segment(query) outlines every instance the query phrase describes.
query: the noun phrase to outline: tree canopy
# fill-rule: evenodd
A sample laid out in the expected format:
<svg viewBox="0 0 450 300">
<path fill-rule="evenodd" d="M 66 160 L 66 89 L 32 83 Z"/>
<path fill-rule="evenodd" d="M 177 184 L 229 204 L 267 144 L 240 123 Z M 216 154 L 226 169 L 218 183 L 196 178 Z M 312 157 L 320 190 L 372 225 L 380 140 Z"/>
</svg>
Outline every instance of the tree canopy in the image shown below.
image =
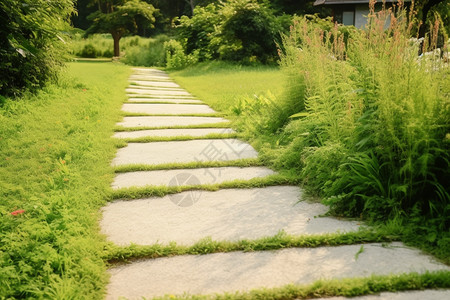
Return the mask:
<svg viewBox="0 0 450 300">
<path fill-rule="evenodd" d="M 136 32 L 138 28 L 138 20 L 146 21 L 148 27 L 152 26 L 155 21 L 154 15 L 157 10 L 153 5 L 141 0 L 108 0 L 104 1 L 100 0 L 95 0 L 98 10 L 89 15 L 88 19 L 92 21 L 92 25 L 87 29 L 86 34 L 97 33 L 109 33 L 112 35 L 114 42 L 114 56 L 120 56 L 119 40 L 126 34 Z"/>
</svg>

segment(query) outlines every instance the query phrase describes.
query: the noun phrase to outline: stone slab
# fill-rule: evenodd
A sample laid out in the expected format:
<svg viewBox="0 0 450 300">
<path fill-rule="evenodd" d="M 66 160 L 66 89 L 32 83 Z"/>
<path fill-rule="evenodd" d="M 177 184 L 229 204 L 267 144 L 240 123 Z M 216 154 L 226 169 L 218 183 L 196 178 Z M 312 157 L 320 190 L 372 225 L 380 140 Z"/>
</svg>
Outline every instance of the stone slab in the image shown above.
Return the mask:
<svg viewBox="0 0 450 300">
<path fill-rule="evenodd" d="M 171 87 L 178 88 L 181 87 L 177 84 L 173 82 L 157 81 L 146 81 L 134 80 L 130 80 L 131 83 L 134 83 L 139 86 L 154 87 Z"/>
<path fill-rule="evenodd" d="M 186 126 L 193 125 L 212 124 L 225 122 L 229 121 L 225 119 L 217 117 L 202 117 L 180 116 L 138 116 L 136 117 L 124 117 L 122 122 L 117 123 L 118 126 L 129 127 L 153 127 L 176 126 Z"/>
<path fill-rule="evenodd" d="M 223 167 L 219 168 L 206 168 L 188 169 L 166 170 L 148 171 L 130 172 L 117 174 L 112 185 L 113 189 L 136 187 L 141 187 L 149 185 L 158 186 L 175 186 L 188 184 L 192 185 L 215 184 L 239 179 L 242 180 L 249 180 L 253 178 L 264 177 L 275 173 L 272 170 L 264 167 L 247 167 L 243 168 L 237 167 Z"/>
<path fill-rule="evenodd" d="M 142 299 L 138 297 L 150 297 L 166 295 L 197 294 L 208 294 L 241 291 L 246 291 L 257 288 L 272 288 L 290 284 L 310 284 L 320 279 L 338 279 L 354 277 L 366 277 L 373 274 L 382 275 L 416 272 L 422 273 L 426 271 L 445 270 L 450 268 L 415 250 L 407 248 L 402 243 L 393 243 L 391 248 L 384 247 L 380 244 L 364 244 L 364 251 L 355 260 L 355 254 L 360 250 L 360 245 L 352 245 L 336 247 L 304 248 L 293 248 L 274 251 L 221 253 L 205 255 L 190 255 L 139 261 L 110 269 L 111 278 L 107 290 L 107 299 L 117 299 L 121 296 L 131 299 Z"/>
<path fill-rule="evenodd" d="M 384 292 L 379 294 L 355 297 L 338 297 L 324 298 L 320 298 L 317 300 L 379 300 L 441 300 L 450 299 L 450 290 L 420 290 L 418 291 L 408 291 L 392 293 L 393 292 Z"/>
<path fill-rule="evenodd" d="M 122 107 L 122 111 L 132 113 L 155 114 L 173 115 L 190 114 L 202 114 L 215 113 L 215 111 L 206 105 L 200 105 L 178 104 L 145 104 L 129 103 L 125 103 Z"/>
<path fill-rule="evenodd" d="M 150 75 L 134 74 L 136 75 L 130 75 L 129 80 L 134 80 L 151 81 L 165 81 L 172 82 L 172 81 L 168 76 Z"/>
<path fill-rule="evenodd" d="M 257 153 L 252 146 L 236 139 L 208 139 L 204 140 L 175 141 L 165 142 L 137 143 L 130 143 L 125 147 L 118 150 L 116 155 L 111 164 L 115 166 L 133 164 L 141 164 L 154 165 L 170 163 L 186 163 L 200 161 L 226 161 L 249 158 L 257 158 Z"/>
<path fill-rule="evenodd" d="M 187 92 L 188 91 L 176 89 L 178 90 L 168 90 L 170 89 L 160 90 L 156 89 L 150 90 L 135 88 L 126 88 L 126 92 L 128 93 L 135 94 L 156 95 L 160 95 L 167 96 L 174 95 L 190 96 L 192 95 Z"/>
<path fill-rule="evenodd" d="M 156 197 L 144 199 L 112 202 L 103 208 L 103 218 L 101 222 L 101 232 L 106 234 L 109 240 L 119 245 L 127 245 L 131 243 L 143 245 L 149 245 L 157 243 L 167 244 L 172 241 L 186 245 L 190 245 L 206 237 L 210 237 L 214 240 L 228 240 L 253 239 L 276 235 L 281 229 L 290 234 L 315 234 L 352 231 L 359 228 L 358 223 L 353 221 L 344 221 L 326 217 L 314 218 L 327 212 L 328 208 L 319 203 L 298 202 L 302 196 L 300 188 L 292 186 L 274 186 L 265 188 L 243 189 L 225 189 L 214 192 L 200 191 L 189 191 L 160 198 Z"/>
<path fill-rule="evenodd" d="M 187 104 L 191 104 L 204 103 L 201 101 L 196 99 L 186 98 L 185 97 L 181 98 L 171 97 L 167 98 L 161 97 L 156 98 L 154 97 L 150 98 L 140 97 L 130 97 L 127 102 L 137 103 L 141 102 L 148 103 L 155 102 L 153 103 L 163 102 L 174 103 Z"/>
<path fill-rule="evenodd" d="M 165 76 L 168 76 L 167 73 L 161 70 L 152 68 L 143 68 L 136 67 L 132 68 L 135 74 L 153 74 Z"/>
<path fill-rule="evenodd" d="M 190 136 L 199 137 L 208 135 L 209 134 L 225 134 L 234 133 L 235 131 L 229 128 L 189 128 L 185 129 L 163 129 L 145 130 L 122 132 L 116 132 L 113 137 L 118 138 L 130 138 L 153 137 L 167 137 Z"/>
<path fill-rule="evenodd" d="M 133 85 L 130 84 L 127 88 L 130 89 L 138 89 L 148 91 L 160 90 L 163 91 L 184 91 L 184 89 L 175 87 L 154 86 L 149 86 Z"/>
</svg>

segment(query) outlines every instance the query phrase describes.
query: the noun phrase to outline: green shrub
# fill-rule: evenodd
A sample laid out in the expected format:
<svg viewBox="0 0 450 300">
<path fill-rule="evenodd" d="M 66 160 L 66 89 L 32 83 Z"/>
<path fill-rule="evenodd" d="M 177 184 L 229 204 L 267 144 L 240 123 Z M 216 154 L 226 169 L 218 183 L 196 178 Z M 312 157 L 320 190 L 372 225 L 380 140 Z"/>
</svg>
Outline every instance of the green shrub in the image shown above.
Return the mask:
<svg viewBox="0 0 450 300">
<path fill-rule="evenodd" d="M 141 41 L 139 46 L 129 46 L 125 47 L 125 54 L 121 60 L 123 63 L 136 66 L 156 66 L 160 67 L 165 66 L 165 58 L 164 43 L 170 39 L 165 35 L 159 35 L 154 38 L 149 40 L 145 47 Z"/>
<path fill-rule="evenodd" d="M 268 1 L 246 0 L 230 0 L 215 4 L 211 4 L 205 7 L 197 7 L 194 11 L 194 15 L 190 18 L 183 16 L 178 21 L 179 39 L 187 54 L 195 54 L 201 61 L 218 58 L 225 60 L 249 64 L 256 63 L 274 63 L 277 59 L 277 43 L 280 43 L 280 32 L 287 30 L 290 17 L 286 15 L 276 17 Z"/>
<path fill-rule="evenodd" d="M 275 61 L 277 54 L 276 40 L 279 40 L 279 34 L 282 29 L 275 16 L 273 10 L 269 8 L 268 2 L 259 2 L 255 0 L 229 0 L 221 5 L 220 11 L 223 16 L 223 20 L 218 27 L 218 31 L 215 37 L 212 41 L 212 45 L 217 45 L 220 58 L 227 60 L 252 62 L 253 61 L 260 61 L 266 63 Z"/>
<path fill-rule="evenodd" d="M 164 48 L 166 55 L 166 67 L 169 69 L 180 69 L 192 64 L 195 64 L 198 60 L 198 53 L 189 54 L 189 55 L 185 54 L 182 45 L 178 41 L 174 40 L 170 40 L 164 43 Z"/>
<path fill-rule="evenodd" d="M 218 57 L 217 47 L 211 44 L 211 41 L 215 34 L 216 29 L 215 27 L 220 23 L 223 18 L 223 15 L 219 13 L 217 4 L 210 4 L 205 7 L 198 6 L 194 9 L 194 13 L 192 17 L 183 16 L 179 19 L 179 23 L 178 27 L 180 40 L 184 42 L 185 49 L 187 54 L 190 54 L 197 50 L 200 62 L 201 61 L 207 60 Z"/>
<path fill-rule="evenodd" d="M 61 32 L 69 28 L 68 19 L 74 10 L 73 1 L 65 0 L 60 1 L 28 0 L 21 1 L 15 0 L 1 0 L 0 5 L 0 58 L 0 94 L 6 96 L 20 95 L 25 89 L 34 90 L 42 87 L 50 80 L 56 78 L 59 70 L 65 60 L 64 51 L 64 36 Z"/>
<path fill-rule="evenodd" d="M 309 16 L 295 19 L 289 35 L 284 37 L 281 49 L 281 66 L 289 84 L 284 94 L 275 96 L 270 93 L 244 96 L 237 100 L 233 93 L 228 93 L 225 103 L 232 103 L 231 110 L 236 116 L 234 124 L 260 152 L 262 160 L 270 163 L 275 168 L 300 174 L 304 186 L 309 192 L 320 196 L 331 208 L 331 214 L 365 219 L 370 223 L 391 225 L 401 229 L 403 241 L 411 242 L 444 258 L 449 257 L 450 231 L 450 167 L 450 74 L 446 58 L 448 54 L 435 50 L 438 31 L 430 33 L 430 40 L 435 41 L 428 54 L 418 57 L 420 41 L 410 38 L 408 20 L 401 11 L 396 15 L 388 10 L 375 15 L 372 11 L 368 28 L 364 30 L 334 24 L 329 20 L 322 20 Z M 210 97 L 209 101 L 223 111 L 227 110 L 227 104 L 218 104 Z M 188 78 L 200 76 L 187 70 L 183 73 Z M 206 68 L 195 67 L 197 73 L 211 72 Z M 194 84 L 200 96 L 204 87 Z M 386 18 L 391 20 L 390 28 L 385 28 Z"/>
<path fill-rule="evenodd" d="M 86 44 L 80 53 L 79 56 L 85 58 L 96 58 L 99 51 L 91 44 Z"/>
<path fill-rule="evenodd" d="M 368 27 L 364 30 L 337 25 L 325 20 L 317 21 L 310 17 L 296 19 L 289 36 L 284 37 L 281 58 L 281 64 L 291 86 L 287 88 L 285 95 L 278 104 L 284 108 L 286 99 L 294 99 L 297 103 L 288 123 L 270 119 L 283 116 L 274 114 L 270 106 L 263 103 L 248 105 L 236 109 L 245 120 L 239 120 L 255 135 L 265 135 L 257 140 L 271 141 L 272 150 L 262 146 L 262 156 L 277 168 L 293 169 L 301 174 L 305 187 L 310 191 L 321 196 L 331 207 L 333 214 L 355 217 L 359 217 L 376 222 L 382 222 L 399 218 L 415 228 L 429 245 L 442 247 L 448 244 L 450 224 L 450 133 L 450 77 L 449 69 L 440 55 L 431 54 L 418 58 L 419 43 L 411 38 L 405 12 L 400 10 L 396 15 L 392 11 L 370 12 Z M 438 29 L 430 33 L 430 41 L 437 41 Z M 389 28 L 384 27 L 387 19 L 391 20 Z M 429 49 L 436 52 L 436 42 Z M 277 132 L 277 139 L 268 137 Z"/>
<path fill-rule="evenodd" d="M 92 45 L 95 50 L 95 57 L 108 57 L 108 58 L 112 57 L 113 49 L 113 41 L 110 35 L 104 34 L 98 34 L 92 35 L 87 38 L 83 38 L 84 34 L 83 32 L 77 32 L 73 33 L 72 32 L 70 46 L 69 44 L 71 54 L 80 57 L 85 57 L 83 53 L 87 46 L 89 49 Z"/>
</svg>

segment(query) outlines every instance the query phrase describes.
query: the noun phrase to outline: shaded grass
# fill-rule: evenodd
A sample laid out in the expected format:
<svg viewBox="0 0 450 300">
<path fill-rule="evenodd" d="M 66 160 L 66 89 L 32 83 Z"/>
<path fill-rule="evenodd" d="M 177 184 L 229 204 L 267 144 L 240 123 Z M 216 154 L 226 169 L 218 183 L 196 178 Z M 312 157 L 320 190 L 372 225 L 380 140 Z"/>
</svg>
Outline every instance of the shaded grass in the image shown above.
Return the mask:
<svg viewBox="0 0 450 300">
<path fill-rule="evenodd" d="M 269 288 L 257 289 L 247 292 L 226 293 L 211 295 L 190 295 L 178 296 L 170 295 L 152 298 L 156 300 L 173 299 L 207 300 L 211 299 L 222 300 L 232 300 L 237 299 L 241 300 L 266 299 L 276 300 L 297 299 L 311 299 L 337 296 L 352 297 L 364 295 L 376 294 L 382 292 L 391 292 L 408 291 L 428 289 L 445 289 L 450 287 L 450 272 L 442 271 L 428 272 L 422 274 L 414 273 L 391 275 L 384 276 L 380 275 L 373 275 L 369 277 L 361 278 L 348 278 L 337 280 L 320 280 L 308 285 L 294 285 L 292 284 L 277 288 Z"/>
<path fill-rule="evenodd" d="M 196 190 L 211 191 L 217 191 L 223 189 L 247 189 L 281 185 L 294 185 L 299 184 L 298 176 L 290 174 L 273 174 L 268 176 L 259 178 L 253 178 L 249 180 L 235 180 L 214 184 L 209 184 L 174 186 L 152 186 L 124 188 L 113 191 L 110 196 L 110 200 L 123 199 L 134 199 L 152 197 L 163 197 L 167 195 L 188 191 Z"/>
<path fill-rule="evenodd" d="M 117 166 L 114 169 L 115 173 L 120 173 L 138 171 L 166 170 L 175 169 L 192 169 L 197 168 L 220 167 L 244 167 L 257 166 L 261 166 L 264 164 L 257 158 L 248 158 L 246 159 L 242 159 L 227 161 L 199 161 L 184 163 L 171 163 L 154 165 L 136 164 Z"/>
<path fill-rule="evenodd" d="M 124 90 L 130 71 L 128 67 L 110 63 L 71 63 L 57 85 L 50 85 L 36 95 L 27 95 L 20 99 L 7 99 L 0 110 L 0 298 L 11 299 L 27 298 L 40 299 L 76 299 L 82 296 L 88 299 L 101 299 L 107 281 L 105 263 L 101 258 L 103 239 L 98 233 L 99 208 L 104 205 L 114 173 L 110 163 L 116 152 L 115 142 L 111 137 L 114 125 L 120 118 L 120 107 L 125 97 Z M 15 216 L 10 213 L 17 210 L 23 211 Z"/>
<path fill-rule="evenodd" d="M 111 263 L 117 263 L 126 262 L 130 260 L 146 258 L 151 259 L 181 255 L 202 255 L 221 252 L 223 253 L 239 251 L 249 252 L 260 251 L 265 251 L 296 247 L 301 248 L 314 248 L 328 246 L 333 246 L 350 245 L 362 243 L 385 243 L 399 240 L 399 236 L 395 234 L 387 234 L 384 232 L 378 232 L 362 227 L 359 231 L 344 233 L 317 234 L 315 235 L 290 235 L 282 231 L 273 236 L 250 240 L 246 239 L 237 241 L 214 241 L 210 238 L 205 238 L 190 246 L 178 245 L 174 242 L 167 245 L 159 244 L 150 245 L 146 246 L 133 244 L 129 246 L 117 246 L 111 243 L 107 245 L 104 254 L 104 259 Z"/>
</svg>

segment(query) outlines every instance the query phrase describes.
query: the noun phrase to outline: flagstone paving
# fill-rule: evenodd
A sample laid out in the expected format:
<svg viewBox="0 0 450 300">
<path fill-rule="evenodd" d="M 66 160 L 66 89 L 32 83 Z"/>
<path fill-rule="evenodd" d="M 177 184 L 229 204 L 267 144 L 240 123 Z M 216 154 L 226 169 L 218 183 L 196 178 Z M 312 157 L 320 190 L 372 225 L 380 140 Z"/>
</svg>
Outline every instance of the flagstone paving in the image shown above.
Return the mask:
<svg viewBox="0 0 450 300">
<path fill-rule="evenodd" d="M 394 248 L 386 248 L 379 244 L 364 244 L 365 251 L 355 259 L 355 254 L 360 250 L 360 245 L 354 245 L 335 247 L 324 247 L 311 249 L 299 248 L 286 249 L 274 251 L 219 253 L 200 256 L 189 255 L 151 260 L 145 260 L 114 268 L 110 270 L 112 278 L 107 299 L 117 299 L 113 296 L 121 294 L 130 299 L 137 299 L 143 295 L 147 297 L 160 296 L 167 294 L 181 294 L 185 292 L 192 294 L 204 294 L 235 291 L 247 291 L 254 288 L 275 287 L 291 283 L 306 284 L 322 279 L 357 277 L 365 277 L 375 273 L 381 275 L 387 275 L 391 273 L 412 272 L 422 273 L 426 270 L 441 270 L 449 268 L 430 260 L 427 256 L 421 255 L 419 251 L 407 248 L 400 243 L 393 243 Z"/>
<path fill-rule="evenodd" d="M 120 138 L 131 138 L 154 137 L 169 137 L 186 136 L 199 137 L 206 136 L 210 134 L 230 134 L 236 132 L 229 128 L 186 128 L 184 129 L 158 129 L 148 130 L 130 131 L 116 132 L 113 137 Z"/>
<path fill-rule="evenodd" d="M 167 90 L 169 89 L 160 90 L 162 89 L 155 89 L 149 90 L 145 89 L 133 88 L 127 88 L 126 91 L 128 93 L 140 94 L 157 95 L 166 95 L 164 96 L 177 95 L 189 96 L 191 95 L 187 92 L 183 90 L 173 89 Z"/>
<path fill-rule="evenodd" d="M 177 99 L 184 99 L 188 100 L 191 99 L 195 99 L 195 97 L 191 95 L 183 95 L 163 94 L 156 94 L 144 93 L 140 94 L 134 93 L 129 93 L 128 92 L 127 97 L 132 98 L 143 98 L 162 99 L 166 98 Z"/>
<path fill-rule="evenodd" d="M 282 229 L 289 234 L 314 234 L 357 230 L 359 226 L 357 222 L 344 222 L 333 218 L 321 217 L 314 217 L 326 213 L 327 208 L 319 203 L 298 202 L 301 196 L 301 191 L 298 187 L 290 186 L 275 186 L 266 188 L 246 189 L 227 189 L 214 192 L 200 191 L 189 191 L 160 198 L 156 197 L 144 199 L 119 201 L 110 204 L 103 208 L 103 218 L 102 222 L 103 232 L 116 244 L 124 245 L 132 243 L 144 245 L 150 245 L 158 242 L 166 244 L 172 241 L 187 245 L 192 244 L 205 237 L 210 237 L 214 240 L 228 240 L 253 239 L 276 235 Z M 173 201 L 182 204 L 183 200 L 187 207 L 174 205 Z M 183 180 L 195 181 L 186 175 Z"/>
<path fill-rule="evenodd" d="M 170 163 L 186 163 L 200 161 L 227 161 L 248 158 L 257 158 L 257 152 L 248 144 L 235 139 L 209 139 L 204 140 L 175 141 L 167 142 L 135 143 L 130 143 L 125 147 L 118 150 L 117 154 L 112 163 L 113 166 L 132 164 L 145 164 L 152 165 Z"/>
<path fill-rule="evenodd" d="M 200 114 L 217 113 L 207 105 L 200 105 L 178 104 L 151 104 L 125 103 L 122 107 L 123 111 L 131 113 L 154 114 L 172 115 L 187 114 Z"/>
<path fill-rule="evenodd" d="M 247 167 L 243 168 L 237 167 L 220 167 L 218 168 L 207 168 L 185 169 L 166 170 L 146 171 L 142 171 L 123 173 L 116 176 L 112 185 L 113 190 L 114 189 L 134 187 L 141 187 L 149 185 L 158 186 L 177 186 L 188 183 L 195 183 L 196 185 L 205 184 L 215 184 L 235 180 L 248 180 L 253 178 L 264 177 L 275 173 L 272 170 L 264 167 Z"/>
<path fill-rule="evenodd" d="M 181 126 L 200 125 L 227 122 L 227 120 L 219 117 L 202 117 L 180 116 L 175 117 L 171 116 L 145 116 L 141 117 L 135 116 L 133 117 L 124 117 L 122 122 L 117 123 L 118 126 L 127 127 L 154 127 L 177 126 Z"/>
<path fill-rule="evenodd" d="M 142 259 L 130 263 L 113 266 L 109 271 L 111 276 L 106 299 L 118 299 L 123 296 L 132 299 L 165 295 L 198 294 L 245 291 L 257 288 L 280 287 L 287 284 L 308 284 L 320 279 L 336 279 L 354 277 L 367 277 L 373 274 L 381 275 L 446 270 L 450 268 L 415 249 L 406 247 L 400 242 L 386 244 L 349 245 L 336 247 L 292 248 L 270 251 L 217 253 L 205 255 L 188 255 L 154 259 Z M 296 186 L 272 186 L 268 187 L 241 189 L 224 189 L 213 191 L 192 190 L 165 196 L 130 200 L 125 199 L 112 202 L 102 208 L 101 230 L 111 242 L 121 246 L 131 245 L 178 244 L 190 246 L 203 239 L 235 241 L 243 239 L 251 240 L 284 232 L 295 235 L 305 235 L 325 233 L 342 233 L 358 230 L 362 225 L 355 221 L 349 221 L 323 216 L 327 211 L 327 207 L 319 203 L 304 201 L 302 189 Z M 182 89 L 163 71 L 145 68 L 135 68 L 129 80 L 142 86 L 131 85 L 127 89 L 129 101 L 123 105 L 124 112 L 147 115 L 151 114 L 168 116 L 141 116 L 125 117 L 117 125 L 123 128 L 113 136 L 119 138 L 198 136 L 232 133 L 231 128 L 172 128 L 179 126 L 210 126 L 229 121 L 218 117 L 178 116 L 182 114 L 194 114 L 215 113 L 211 109 Z M 200 162 L 220 162 L 257 157 L 257 152 L 248 144 L 224 135 L 223 138 L 162 142 L 130 143 L 118 150 L 111 166 L 118 166 L 138 164 L 158 168 L 160 164 L 168 164 Z M 243 181 L 273 175 L 273 171 L 264 167 L 234 167 L 179 169 L 174 165 L 175 169 L 118 173 L 112 184 L 112 189 L 182 186 L 197 186 L 239 180 Z M 379 295 L 353 298 L 363 300 L 398 299 L 448 299 L 449 291 L 429 291 L 383 293 Z M 138 131 L 122 131 L 130 128 L 135 129 L 141 127 Z M 153 102 L 161 102 L 173 104 L 147 104 Z M 160 127 L 165 129 L 147 129 Z"/>
<path fill-rule="evenodd" d="M 170 103 L 191 104 L 203 103 L 202 101 L 192 98 L 178 98 L 172 97 L 158 98 L 134 97 L 130 97 L 128 101 L 130 102 L 157 103 L 165 102 Z"/>
<path fill-rule="evenodd" d="M 166 82 L 157 82 L 138 80 L 131 80 L 130 83 L 142 86 L 157 87 L 171 87 L 178 88 L 181 87 L 177 84 L 173 82 L 168 81 Z"/>
</svg>

